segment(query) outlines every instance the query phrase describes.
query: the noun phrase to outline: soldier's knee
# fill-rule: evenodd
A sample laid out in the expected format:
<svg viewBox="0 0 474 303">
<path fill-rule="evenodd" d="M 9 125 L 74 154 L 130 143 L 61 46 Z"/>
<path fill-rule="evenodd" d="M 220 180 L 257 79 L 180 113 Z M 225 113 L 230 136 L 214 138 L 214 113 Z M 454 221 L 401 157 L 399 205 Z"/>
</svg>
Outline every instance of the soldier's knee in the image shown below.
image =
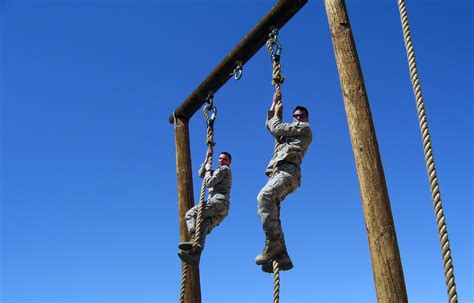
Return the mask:
<svg viewBox="0 0 474 303">
<path fill-rule="evenodd" d="M 266 202 L 271 200 L 271 196 L 270 192 L 264 189 L 262 189 L 257 196 L 257 200 L 259 204 L 262 204 Z"/>
<path fill-rule="evenodd" d="M 191 209 L 187 211 L 185 215 L 185 220 L 187 221 L 191 220 L 194 216 L 194 211 Z"/>
</svg>

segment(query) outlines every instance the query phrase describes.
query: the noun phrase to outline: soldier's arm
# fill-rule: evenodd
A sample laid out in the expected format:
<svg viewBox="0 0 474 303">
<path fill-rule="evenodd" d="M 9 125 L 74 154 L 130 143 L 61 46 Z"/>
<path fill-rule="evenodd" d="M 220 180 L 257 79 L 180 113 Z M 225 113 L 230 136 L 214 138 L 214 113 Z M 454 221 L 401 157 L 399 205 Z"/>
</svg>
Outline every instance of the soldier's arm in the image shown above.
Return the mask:
<svg viewBox="0 0 474 303">
<path fill-rule="evenodd" d="M 212 172 L 208 170 L 205 174 L 204 179 L 207 188 L 213 187 L 217 184 L 219 183 L 227 176 L 229 168 L 225 167 L 220 167 Z"/>
<path fill-rule="evenodd" d="M 272 104 L 269 110 L 268 109 L 266 124 L 267 129 L 270 130 L 269 122 L 274 116 L 278 116 L 281 120 L 282 116 L 282 110 L 278 108 L 280 107 L 281 109 L 282 105 L 282 96 L 280 91 L 275 91 L 273 95 Z"/>
<path fill-rule="evenodd" d="M 267 129 L 271 132 L 270 129 L 270 122 L 271 120 L 274 116 L 274 111 L 275 110 L 271 109 L 267 112 L 267 115 L 266 124 L 265 124 Z"/>
<path fill-rule="evenodd" d="M 209 146 L 206 153 L 206 157 L 204 163 L 202 163 L 199 169 L 198 173 L 201 178 L 203 178 L 206 172 L 206 168 L 205 166 L 211 161 L 209 161 L 212 154 L 212 147 Z"/>
<path fill-rule="evenodd" d="M 298 136 L 306 134 L 309 130 L 309 125 L 303 122 L 293 123 L 282 123 L 281 119 L 276 115 L 267 122 L 267 126 L 272 135 L 277 137 L 286 136 Z"/>
<path fill-rule="evenodd" d="M 202 163 L 198 171 L 199 177 L 204 178 L 205 172 L 206 174 L 205 167 L 205 163 Z"/>
</svg>

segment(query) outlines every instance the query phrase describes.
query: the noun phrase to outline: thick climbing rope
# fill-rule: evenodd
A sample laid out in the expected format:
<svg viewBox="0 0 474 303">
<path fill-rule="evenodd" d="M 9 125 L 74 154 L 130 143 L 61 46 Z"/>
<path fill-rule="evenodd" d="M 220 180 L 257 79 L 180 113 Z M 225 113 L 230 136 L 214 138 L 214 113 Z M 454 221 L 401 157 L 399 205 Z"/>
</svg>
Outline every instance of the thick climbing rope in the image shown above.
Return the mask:
<svg viewBox="0 0 474 303">
<path fill-rule="evenodd" d="M 280 283 L 280 276 L 279 271 L 280 273 L 279 262 L 274 260 L 272 266 L 273 264 L 274 282 L 274 294 L 273 301 L 274 303 L 278 303 L 279 301 Z"/>
<path fill-rule="evenodd" d="M 216 108 L 213 104 L 213 99 L 212 95 L 209 95 L 206 100 L 206 104 L 203 108 L 203 112 L 205 119 L 207 123 L 207 130 L 206 143 L 211 151 L 210 156 L 207 163 L 212 163 L 213 157 L 214 135 L 214 122 L 216 115 Z M 206 183 L 204 178 L 201 186 L 200 197 L 197 216 L 196 229 L 194 240 L 190 253 L 194 253 L 198 247 L 200 241 L 203 236 L 202 231 L 201 225 L 203 220 L 203 215 L 205 204 L 205 197 Z M 211 116 L 208 112 L 212 112 Z M 206 163 L 203 164 L 206 165 Z"/>
<path fill-rule="evenodd" d="M 448 298 L 450 303 L 458 302 L 455 281 L 454 272 L 448 235 L 441 198 L 432 150 L 429 130 L 420 83 L 418 76 L 414 49 L 412 42 L 406 6 L 404 0 L 398 0 L 398 4 L 402 26 L 410 73 L 414 94 L 416 99 L 416 103 L 423 144 L 427 170 L 429 176 L 430 188 L 436 217 L 438 232 L 440 240 L 445 274 L 445 280 L 448 294 Z"/>
<path fill-rule="evenodd" d="M 281 91 L 280 85 L 284 82 L 285 78 L 281 73 L 281 66 L 280 62 L 281 50 L 282 48 L 280 42 L 277 40 L 278 36 L 278 30 L 274 28 L 270 34 L 269 33 L 269 38 L 266 43 L 267 48 L 271 56 L 272 60 L 273 71 L 272 76 L 272 84 L 275 88 L 276 91 Z"/>
<path fill-rule="evenodd" d="M 202 165 L 206 165 L 206 163 L 212 163 L 213 157 L 213 146 L 215 145 L 214 138 L 214 122 L 216 117 L 217 111 L 216 107 L 213 104 L 213 97 L 210 93 L 206 99 L 206 103 L 202 110 L 205 119 L 207 123 L 206 143 L 211 151 L 209 159 L 206 157 L 205 161 L 209 160 Z M 203 220 L 203 214 L 205 206 L 205 196 L 206 184 L 203 178 L 200 195 L 195 231 L 195 235 L 192 247 L 189 253 L 195 253 L 198 248 L 198 244 L 201 240 L 202 236 L 202 231 L 201 224 Z M 187 278 L 188 264 L 185 262 L 183 262 L 182 269 L 182 279 L 180 293 L 180 303 L 184 303 L 185 291 L 185 287 Z"/>
<path fill-rule="evenodd" d="M 182 262 L 182 278 L 180 290 L 180 302 L 183 303 L 185 302 L 185 289 L 187 278 L 188 265 L 186 262 Z"/>
<path fill-rule="evenodd" d="M 267 40 L 266 45 L 270 55 L 271 55 L 273 71 L 272 74 L 272 84 L 275 88 L 275 92 L 281 92 L 281 85 L 285 79 L 281 72 L 281 66 L 280 59 L 282 47 L 278 39 L 278 29 L 273 29 L 269 35 L 269 39 Z M 274 278 L 274 290 L 273 303 L 279 303 L 280 284 L 280 280 L 279 273 L 280 270 L 278 261 L 274 260 L 272 264 L 273 268 Z M 274 153 L 276 154 L 280 147 L 280 144 L 278 140 L 275 141 Z M 271 177 L 273 177 L 276 171 L 276 162 L 273 167 Z"/>
</svg>

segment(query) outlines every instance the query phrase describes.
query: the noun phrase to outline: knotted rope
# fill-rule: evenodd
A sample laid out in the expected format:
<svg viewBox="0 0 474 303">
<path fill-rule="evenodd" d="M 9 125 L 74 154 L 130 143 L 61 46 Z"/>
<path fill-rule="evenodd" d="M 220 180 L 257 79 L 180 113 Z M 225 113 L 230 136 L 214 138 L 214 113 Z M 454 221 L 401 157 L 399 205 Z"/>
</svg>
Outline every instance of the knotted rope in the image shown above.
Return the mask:
<svg viewBox="0 0 474 303">
<path fill-rule="evenodd" d="M 281 84 L 283 84 L 285 77 L 281 73 L 281 65 L 280 60 L 282 48 L 281 44 L 278 40 L 278 29 L 273 29 L 269 35 L 269 38 L 266 43 L 267 48 L 272 60 L 272 65 L 273 69 L 272 76 L 272 84 L 275 88 L 275 91 L 281 93 Z M 279 140 L 276 138 L 274 148 L 274 158 L 279 150 L 280 145 Z M 273 166 L 272 171 L 271 177 L 275 176 L 276 170 L 276 161 Z M 278 102 L 281 103 L 281 100 Z"/>
<path fill-rule="evenodd" d="M 266 43 L 267 48 L 271 56 L 272 60 L 273 71 L 272 76 L 272 84 L 275 88 L 275 90 L 280 92 L 281 90 L 280 86 L 284 83 L 285 77 L 281 73 L 281 66 L 280 62 L 281 50 L 282 49 L 281 45 L 277 39 L 278 37 L 278 30 L 274 29 L 269 35 L 269 38 Z"/>
<path fill-rule="evenodd" d="M 431 193 L 436 216 L 437 227 L 441 245 L 442 254 L 444 265 L 445 278 L 448 295 L 450 303 L 458 302 L 450 246 L 441 198 L 432 150 L 430 136 L 421 88 L 418 76 L 414 49 L 412 43 L 410 29 L 407 12 L 404 0 L 398 0 L 398 4 L 403 31 L 405 44 L 408 60 L 411 80 L 415 97 L 424 150 L 426 165 L 428 171 Z"/>
</svg>

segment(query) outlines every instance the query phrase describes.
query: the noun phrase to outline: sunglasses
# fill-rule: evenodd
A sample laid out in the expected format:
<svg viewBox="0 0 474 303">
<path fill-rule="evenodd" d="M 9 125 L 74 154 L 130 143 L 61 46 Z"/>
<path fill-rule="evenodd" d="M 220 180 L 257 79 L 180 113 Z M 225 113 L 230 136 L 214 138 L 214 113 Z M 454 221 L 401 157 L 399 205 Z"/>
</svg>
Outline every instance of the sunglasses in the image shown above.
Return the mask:
<svg viewBox="0 0 474 303">
<path fill-rule="evenodd" d="M 305 114 L 294 114 L 293 117 L 297 119 L 299 118 L 303 119 L 307 117 L 306 116 Z"/>
</svg>

